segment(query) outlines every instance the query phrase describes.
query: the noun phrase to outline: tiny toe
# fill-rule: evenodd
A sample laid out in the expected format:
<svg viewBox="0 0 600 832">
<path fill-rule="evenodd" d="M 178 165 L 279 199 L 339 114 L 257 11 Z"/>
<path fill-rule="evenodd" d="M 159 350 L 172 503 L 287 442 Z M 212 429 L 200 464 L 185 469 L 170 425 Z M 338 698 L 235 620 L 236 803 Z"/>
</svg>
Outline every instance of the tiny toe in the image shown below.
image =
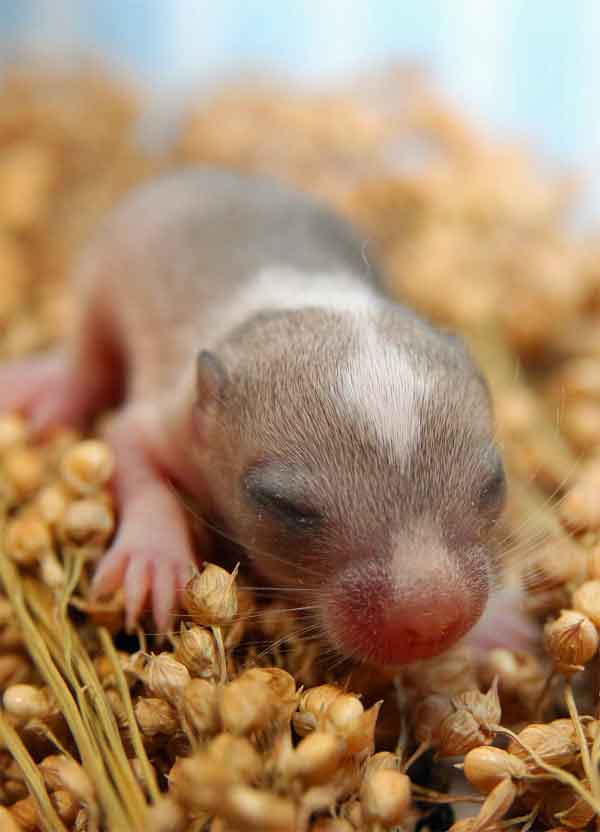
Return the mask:
<svg viewBox="0 0 600 832">
<path fill-rule="evenodd" d="M 152 578 L 152 564 L 142 556 L 134 555 L 130 560 L 125 577 L 124 583 L 126 602 L 126 627 L 128 631 L 133 629 L 139 618 L 145 602 L 151 588 Z"/>
<path fill-rule="evenodd" d="M 152 596 L 153 602 L 153 612 L 156 625 L 160 632 L 167 632 L 170 628 L 176 604 L 177 577 L 172 567 L 166 562 L 154 565 Z"/>
<path fill-rule="evenodd" d="M 113 593 L 123 585 L 124 578 L 129 562 L 129 557 L 123 554 L 122 550 L 113 548 L 103 557 L 97 568 L 92 581 L 91 592 L 92 596 L 96 598 Z"/>
</svg>

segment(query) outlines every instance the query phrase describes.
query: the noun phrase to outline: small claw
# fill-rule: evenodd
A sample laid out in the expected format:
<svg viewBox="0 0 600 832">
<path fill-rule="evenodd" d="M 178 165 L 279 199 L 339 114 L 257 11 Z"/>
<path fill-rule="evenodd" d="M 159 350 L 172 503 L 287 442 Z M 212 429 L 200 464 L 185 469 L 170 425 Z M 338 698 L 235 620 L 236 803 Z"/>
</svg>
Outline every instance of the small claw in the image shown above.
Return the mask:
<svg viewBox="0 0 600 832">
<path fill-rule="evenodd" d="M 153 613 L 158 632 L 168 632 L 171 628 L 176 601 L 177 587 L 177 576 L 169 562 L 154 563 L 154 569 L 152 589 Z"/>
<path fill-rule="evenodd" d="M 94 599 L 111 594 L 123 585 L 124 577 L 129 564 L 129 555 L 123 553 L 121 549 L 113 546 L 103 557 L 94 574 L 91 587 L 91 597 Z"/>
<path fill-rule="evenodd" d="M 124 585 L 126 601 L 126 628 L 128 632 L 134 630 L 152 586 L 152 560 L 136 552 L 130 559 L 125 578 Z"/>
</svg>

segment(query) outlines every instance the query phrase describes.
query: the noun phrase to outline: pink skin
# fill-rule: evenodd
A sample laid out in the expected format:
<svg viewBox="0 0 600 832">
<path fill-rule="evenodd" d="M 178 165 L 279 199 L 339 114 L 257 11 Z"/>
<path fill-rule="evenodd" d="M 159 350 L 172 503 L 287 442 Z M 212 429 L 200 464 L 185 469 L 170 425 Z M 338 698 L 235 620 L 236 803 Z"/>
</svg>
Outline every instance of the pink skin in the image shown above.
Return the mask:
<svg viewBox="0 0 600 832">
<path fill-rule="evenodd" d="M 106 438 L 115 451 L 117 463 L 113 484 L 120 523 L 115 539 L 100 564 L 93 581 L 93 592 L 96 597 L 108 595 L 122 585 L 125 591 L 127 627 L 132 628 L 150 597 L 155 621 L 159 631 L 167 631 L 177 599 L 177 594 L 189 579 L 195 559 L 183 510 L 169 479 L 170 472 L 162 469 L 152 449 L 143 419 L 132 407 L 120 411 L 106 430 Z M 32 436 L 42 436 L 57 426 L 67 424 L 82 427 L 93 412 L 110 402 L 110 386 L 98 371 L 89 373 L 81 363 L 81 352 L 76 366 L 72 366 L 65 355 L 53 353 L 0 367 L 0 412 L 17 411 L 28 417 Z"/>
</svg>

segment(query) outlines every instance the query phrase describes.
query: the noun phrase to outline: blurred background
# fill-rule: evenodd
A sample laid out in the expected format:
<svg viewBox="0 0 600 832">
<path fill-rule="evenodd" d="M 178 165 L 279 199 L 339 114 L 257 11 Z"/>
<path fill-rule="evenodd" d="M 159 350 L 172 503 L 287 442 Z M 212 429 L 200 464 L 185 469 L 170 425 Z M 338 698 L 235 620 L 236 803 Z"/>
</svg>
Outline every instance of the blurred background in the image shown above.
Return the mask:
<svg viewBox="0 0 600 832">
<path fill-rule="evenodd" d="M 117 0 L 0 0 L 0 51 L 4 62 L 19 54 L 43 53 L 65 58 L 94 54 L 105 58 L 148 83 L 161 101 L 172 100 L 178 91 L 250 69 L 292 77 L 311 83 L 331 83 L 399 59 L 426 68 L 447 97 L 490 130 L 520 138 L 549 160 L 589 172 L 588 206 L 593 216 L 600 212 L 600 187 L 594 174 L 600 151 L 600 47 L 600 4 L 595 0 L 562 3 L 543 0 L 421 0 L 417 3 L 388 0 Z"/>
</svg>

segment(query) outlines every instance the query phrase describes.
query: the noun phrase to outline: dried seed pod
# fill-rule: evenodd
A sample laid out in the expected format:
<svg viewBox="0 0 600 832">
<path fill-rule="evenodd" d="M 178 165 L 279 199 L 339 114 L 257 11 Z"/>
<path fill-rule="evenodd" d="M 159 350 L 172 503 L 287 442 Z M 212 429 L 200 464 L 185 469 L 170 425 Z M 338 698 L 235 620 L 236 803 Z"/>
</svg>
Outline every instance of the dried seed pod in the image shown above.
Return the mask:
<svg viewBox="0 0 600 832">
<path fill-rule="evenodd" d="M 190 674 L 186 667 L 169 653 L 164 652 L 158 655 L 152 655 L 148 658 L 143 677 L 148 690 L 155 696 L 177 706 L 181 699 L 184 690 L 190 681 Z"/>
<path fill-rule="evenodd" d="M 36 801 L 33 797 L 27 797 L 13 804 L 10 810 L 12 817 L 22 829 L 34 831 L 40 829 L 40 818 Z M 73 824 L 79 810 L 79 804 L 76 798 L 65 790 L 59 789 L 51 793 L 50 799 L 58 815 L 67 826 Z"/>
<path fill-rule="evenodd" d="M 528 775 L 528 770 L 523 760 L 499 748 L 482 746 L 471 750 L 466 755 L 464 761 L 464 772 L 466 777 L 473 786 L 483 793 L 488 793 L 499 783 L 507 777 L 518 779 Z"/>
<path fill-rule="evenodd" d="M 148 832 L 184 832 L 187 824 L 185 814 L 180 806 L 168 796 L 161 796 L 157 802 L 148 807 L 146 815 L 144 819 L 144 829 Z"/>
<path fill-rule="evenodd" d="M 219 704 L 219 711 L 224 730 L 236 735 L 246 735 L 263 730 L 271 724 L 275 711 L 275 699 L 269 686 L 262 680 L 255 678 L 248 678 L 244 674 L 225 686 L 222 692 Z"/>
<path fill-rule="evenodd" d="M 382 751 L 370 756 L 366 761 L 363 773 L 365 777 L 379 770 L 401 770 L 402 766 L 402 761 L 399 756 L 387 751 Z"/>
<path fill-rule="evenodd" d="M 67 492 L 64 486 L 59 483 L 50 483 L 42 488 L 36 496 L 35 503 L 36 509 L 51 529 L 56 529 L 60 523 L 66 509 L 73 498 Z"/>
<path fill-rule="evenodd" d="M 78 495 L 83 496 L 90 496 L 98 493 L 107 485 L 114 471 L 115 461 L 112 449 L 104 442 L 88 438 L 68 448 L 61 460 L 60 469 L 61 476 L 66 485 Z"/>
<path fill-rule="evenodd" d="M 213 564 L 206 563 L 201 571 L 192 578 L 186 586 L 183 595 L 183 604 L 194 622 L 201 625 L 221 627 L 231 624 L 237 614 L 237 598 L 235 586 L 236 573 L 229 574 L 226 570 Z"/>
<path fill-rule="evenodd" d="M 494 824 L 503 819 L 511 808 L 517 796 L 517 788 L 510 778 L 506 778 L 493 788 L 489 793 L 481 807 L 474 824 L 472 828 L 472 832 L 482 832 L 489 829 Z"/>
<path fill-rule="evenodd" d="M 333 685 L 326 684 L 307 689 L 300 697 L 298 710 L 293 717 L 294 727 L 296 731 L 300 736 L 304 736 L 311 731 L 315 729 L 322 719 L 324 713 L 330 704 L 339 696 L 344 693 L 341 689 Z"/>
<path fill-rule="evenodd" d="M 5 711 L 23 722 L 33 719 L 45 720 L 55 712 L 55 705 L 48 689 L 26 684 L 15 684 L 5 690 L 3 696 L 3 704 Z"/>
<path fill-rule="evenodd" d="M 596 530 L 600 528 L 600 500 L 598 496 L 599 484 L 583 479 L 571 487 L 561 500 L 559 507 L 559 517 L 565 527 L 576 532 Z"/>
<path fill-rule="evenodd" d="M 102 552 L 104 547 L 108 542 L 114 531 L 114 516 L 112 510 L 106 501 L 98 498 L 85 498 L 71 502 L 67 507 L 59 523 L 58 532 L 59 538 L 63 544 L 82 550 L 90 557 L 98 557 Z"/>
<path fill-rule="evenodd" d="M 250 680 L 268 689 L 273 706 L 273 719 L 279 721 L 286 721 L 290 719 L 297 706 L 296 684 L 294 677 L 286 671 L 277 667 L 259 667 L 247 669 L 237 679 Z"/>
<path fill-rule="evenodd" d="M 11 559 L 24 566 L 30 566 L 40 561 L 47 555 L 52 552 L 52 539 L 50 531 L 43 519 L 32 512 L 27 511 L 8 521 L 6 527 L 4 544 L 6 552 Z"/>
<path fill-rule="evenodd" d="M 214 764 L 224 767 L 228 767 L 231 773 L 235 774 L 237 780 L 252 784 L 257 782 L 263 770 L 263 760 L 247 739 L 230 735 L 226 733 L 221 733 L 211 741 L 207 750 Z"/>
<path fill-rule="evenodd" d="M 192 679 L 184 689 L 181 705 L 183 717 L 185 722 L 195 735 L 200 737 L 217 733 L 221 727 L 218 690 L 215 684 L 203 679 Z"/>
<path fill-rule="evenodd" d="M 231 822 L 248 830 L 256 830 L 256 832 L 293 832 L 297 829 L 296 822 L 296 807 L 291 800 L 277 796 L 267 790 L 260 790 L 241 785 L 236 785 L 231 788 L 226 795 L 223 813 Z"/>
<path fill-rule="evenodd" d="M 288 775 L 299 778 L 306 786 L 315 785 L 322 785 L 329 781 L 336 773 L 346 752 L 346 744 L 344 740 L 328 733 L 316 731 L 301 740 L 290 758 Z"/>
<path fill-rule="evenodd" d="M 29 447 L 16 447 L 6 452 L 3 462 L 4 475 L 21 500 L 25 500 L 32 496 L 41 486 L 44 473 L 44 463 L 41 453 L 36 449 Z"/>
<path fill-rule="evenodd" d="M 598 651 L 599 639 L 596 627 L 585 615 L 574 610 L 563 610 L 556 620 L 548 622 L 544 629 L 544 646 L 558 667 L 573 670 L 580 668 L 592 659 Z"/>
<path fill-rule="evenodd" d="M 501 711 L 500 702 L 498 696 L 498 683 L 496 678 L 492 684 L 488 692 L 484 694 L 478 690 L 469 690 L 452 698 L 452 703 L 456 709 L 464 709 L 469 711 L 483 730 L 493 734 L 494 727 L 500 724 L 501 718 Z"/>
<path fill-rule="evenodd" d="M 154 736 L 158 734 L 170 735 L 176 732 L 179 726 L 179 722 L 176 710 L 167 702 L 161 699 L 140 697 L 135 704 L 134 708 L 135 716 L 141 731 L 146 736 Z"/>
<path fill-rule="evenodd" d="M 420 743 L 429 743 L 433 746 L 439 745 L 440 731 L 441 725 L 446 718 L 454 712 L 454 709 L 449 698 L 440 694 L 432 694 L 417 705 L 414 716 L 414 733 L 416 740 Z"/>
<path fill-rule="evenodd" d="M 182 625 L 180 632 L 178 644 L 175 653 L 175 658 L 187 667 L 192 677 L 204 679 L 215 679 L 219 677 L 219 660 L 213 635 L 210 630 L 199 626 L 186 627 Z"/>
<path fill-rule="evenodd" d="M 364 818 L 367 822 L 381 824 L 385 829 L 401 824 L 408 814 L 411 804 L 411 786 L 410 779 L 404 774 L 398 771 L 384 769 L 373 773 L 364 779 L 360 791 L 360 799 Z"/>
<path fill-rule="evenodd" d="M 63 789 L 72 795 L 81 803 L 89 807 L 95 801 L 95 791 L 92 783 L 82 766 L 72 759 L 63 755 L 50 755 L 40 762 L 39 768 L 49 789 L 54 790 Z"/>
<path fill-rule="evenodd" d="M 471 712 L 462 708 L 444 719 L 439 730 L 439 755 L 445 757 L 463 755 L 472 749 L 481 745 L 490 744 L 493 738 L 489 732 L 483 731 Z"/>
<path fill-rule="evenodd" d="M 527 749 L 531 749 L 548 764 L 560 767 L 570 765 L 577 757 L 579 750 L 578 744 L 572 725 L 570 731 L 565 730 L 566 726 L 554 724 L 532 723 L 517 734 L 518 738 L 510 741 L 508 748 L 509 753 L 525 761 L 533 774 L 542 772 L 536 765 Z"/>
<path fill-rule="evenodd" d="M 574 609 L 580 612 L 593 622 L 596 627 L 600 627 L 600 580 L 591 580 L 585 582 L 579 586 L 573 594 L 572 601 L 572 605 Z"/>
<path fill-rule="evenodd" d="M 65 585 L 66 579 L 64 567 L 53 552 L 47 552 L 41 559 L 39 565 L 39 574 L 41 579 L 44 584 L 52 589 L 59 589 Z"/>
<path fill-rule="evenodd" d="M 27 437 L 27 429 L 24 420 L 19 416 L 15 414 L 5 414 L 0 416 L 0 454 L 4 454 L 7 450 L 24 444 Z"/>
</svg>

